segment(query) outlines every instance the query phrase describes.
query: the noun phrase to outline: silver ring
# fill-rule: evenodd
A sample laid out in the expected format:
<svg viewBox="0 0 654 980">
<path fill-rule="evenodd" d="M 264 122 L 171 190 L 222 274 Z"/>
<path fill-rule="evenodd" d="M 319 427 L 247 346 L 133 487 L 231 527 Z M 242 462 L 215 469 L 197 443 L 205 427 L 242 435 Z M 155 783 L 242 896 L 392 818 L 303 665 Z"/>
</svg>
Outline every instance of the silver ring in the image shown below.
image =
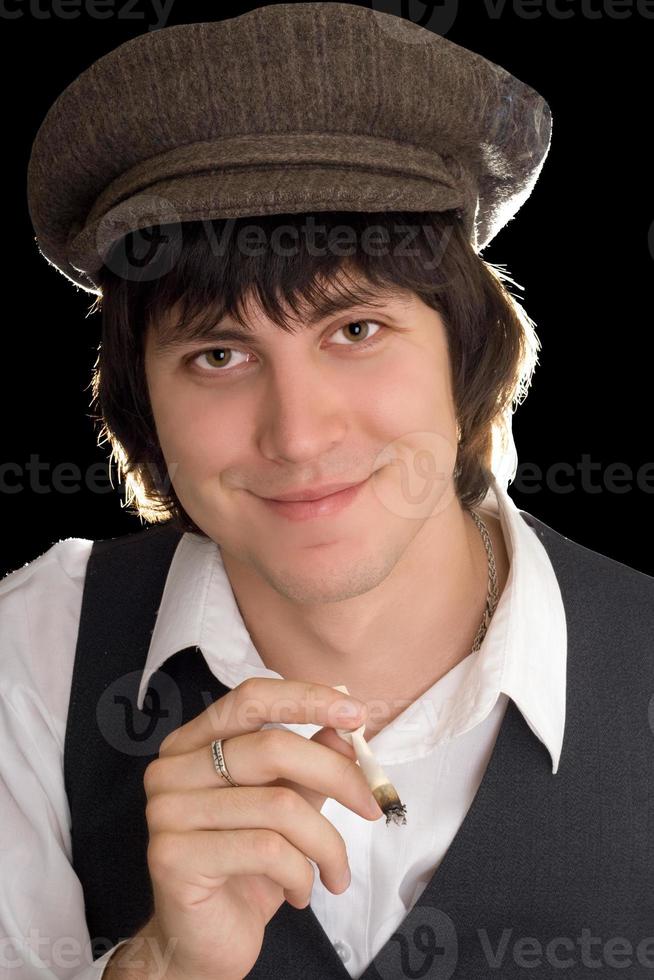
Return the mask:
<svg viewBox="0 0 654 980">
<path fill-rule="evenodd" d="M 212 741 L 211 746 L 214 765 L 217 773 L 225 778 L 232 786 L 237 787 L 240 785 L 233 780 L 228 771 L 225 762 L 222 747 L 223 738 Z"/>
</svg>

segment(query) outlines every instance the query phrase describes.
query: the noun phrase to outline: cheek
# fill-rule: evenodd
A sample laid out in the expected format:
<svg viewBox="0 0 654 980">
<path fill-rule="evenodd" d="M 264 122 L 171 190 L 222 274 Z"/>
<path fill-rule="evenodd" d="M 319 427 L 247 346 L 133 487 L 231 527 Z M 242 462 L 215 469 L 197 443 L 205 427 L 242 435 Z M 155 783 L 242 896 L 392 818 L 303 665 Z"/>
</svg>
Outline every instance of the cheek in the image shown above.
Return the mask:
<svg viewBox="0 0 654 980">
<path fill-rule="evenodd" d="M 376 407 L 377 414 L 376 435 L 381 434 L 381 444 L 376 463 L 386 466 L 385 475 L 376 485 L 376 494 L 387 513 L 402 520 L 423 521 L 444 509 L 451 501 L 453 494 L 451 475 L 456 465 L 457 445 L 456 421 L 447 366 L 443 369 L 437 360 L 425 353 L 424 357 L 408 360 L 401 374 L 387 378 Z"/>
<path fill-rule="evenodd" d="M 152 405 L 157 425 L 158 437 L 171 481 L 183 505 L 191 512 L 216 493 L 216 488 L 229 482 L 230 473 L 246 464 L 252 457 L 253 406 L 245 400 L 232 397 L 229 401 L 209 386 L 176 384 L 171 377 L 152 392 Z"/>
<path fill-rule="evenodd" d="M 176 481 L 183 480 L 185 473 L 199 474 L 209 469 L 234 442 L 225 436 L 228 422 L 218 408 L 216 399 L 212 399 L 209 394 L 178 383 L 170 376 L 159 380 L 150 386 L 150 396 L 158 436 L 164 457 Z"/>
<path fill-rule="evenodd" d="M 397 362 L 377 380 L 379 384 L 373 400 L 378 419 L 386 428 L 397 429 L 403 427 L 424 428 L 437 431 L 444 436 L 456 429 L 456 423 L 449 372 L 432 353 L 425 351 L 419 356 L 411 356 Z"/>
</svg>

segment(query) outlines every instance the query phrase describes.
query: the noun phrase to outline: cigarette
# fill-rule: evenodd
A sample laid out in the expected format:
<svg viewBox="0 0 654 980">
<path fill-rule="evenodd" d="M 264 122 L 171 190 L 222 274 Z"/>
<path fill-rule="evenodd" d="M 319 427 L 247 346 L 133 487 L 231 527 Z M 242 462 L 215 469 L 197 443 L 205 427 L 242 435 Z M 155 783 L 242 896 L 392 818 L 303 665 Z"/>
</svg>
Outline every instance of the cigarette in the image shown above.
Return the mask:
<svg viewBox="0 0 654 980">
<path fill-rule="evenodd" d="M 365 722 L 361 727 L 353 731 L 341 729 L 334 729 L 339 736 L 354 747 L 358 761 L 368 784 L 380 808 L 386 817 L 386 826 L 392 821 L 397 825 L 406 824 L 406 808 L 401 802 L 397 791 L 382 769 L 364 737 L 365 727 Z M 350 694 L 346 686 L 342 685 L 333 688 L 343 693 Z"/>
</svg>

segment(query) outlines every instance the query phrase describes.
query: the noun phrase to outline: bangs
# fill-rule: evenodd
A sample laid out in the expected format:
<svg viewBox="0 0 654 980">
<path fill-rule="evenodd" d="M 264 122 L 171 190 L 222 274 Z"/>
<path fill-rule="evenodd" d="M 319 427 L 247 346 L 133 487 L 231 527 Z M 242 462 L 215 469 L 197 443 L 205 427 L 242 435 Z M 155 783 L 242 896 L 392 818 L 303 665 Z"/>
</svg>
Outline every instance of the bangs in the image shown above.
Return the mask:
<svg viewBox="0 0 654 980">
<path fill-rule="evenodd" d="M 238 323 L 246 332 L 254 330 L 250 313 L 253 304 L 261 309 L 274 325 L 288 334 L 353 306 L 383 307 L 389 295 L 416 292 L 434 304 L 434 293 L 446 286 L 440 261 L 429 278 L 429 290 L 425 290 L 425 274 L 415 274 L 415 266 L 434 266 L 434 219 L 445 235 L 437 237 L 438 248 L 448 236 L 454 212 L 433 214 L 397 213 L 328 212 L 311 226 L 305 213 L 189 222 L 159 226 L 157 241 L 163 243 L 155 259 L 142 269 L 136 281 L 141 315 L 136 318 L 145 331 L 152 326 L 159 349 L 199 340 L 226 316 Z M 121 268 L 124 254 L 134 255 L 134 244 L 128 235 L 120 249 L 111 253 L 106 265 L 119 277 L 134 282 L 134 270 Z M 247 243 L 255 231 L 260 242 L 256 249 Z M 294 241 L 291 248 L 281 242 L 282 234 Z M 343 244 L 343 234 L 348 236 L 347 251 Z M 374 234 L 383 241 L 370 241 Z"/>
</svg>

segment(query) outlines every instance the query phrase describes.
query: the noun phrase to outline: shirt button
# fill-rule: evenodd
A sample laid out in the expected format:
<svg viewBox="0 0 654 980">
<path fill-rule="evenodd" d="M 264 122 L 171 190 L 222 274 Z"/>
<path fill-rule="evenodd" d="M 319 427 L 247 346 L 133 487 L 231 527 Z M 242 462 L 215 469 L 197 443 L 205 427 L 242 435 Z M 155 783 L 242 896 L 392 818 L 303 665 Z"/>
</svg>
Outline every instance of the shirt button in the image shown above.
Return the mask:
<svg viewBox="0 0 654 980">
<path fill-rule="evenodd" d="M 334 947 L 338 955 L 344 963 L 350 959 L 351 955 L 351 950 L 349 946 L 345 943 L 341 941 L 337 941 L 334 945 Z"/>
</svg>

